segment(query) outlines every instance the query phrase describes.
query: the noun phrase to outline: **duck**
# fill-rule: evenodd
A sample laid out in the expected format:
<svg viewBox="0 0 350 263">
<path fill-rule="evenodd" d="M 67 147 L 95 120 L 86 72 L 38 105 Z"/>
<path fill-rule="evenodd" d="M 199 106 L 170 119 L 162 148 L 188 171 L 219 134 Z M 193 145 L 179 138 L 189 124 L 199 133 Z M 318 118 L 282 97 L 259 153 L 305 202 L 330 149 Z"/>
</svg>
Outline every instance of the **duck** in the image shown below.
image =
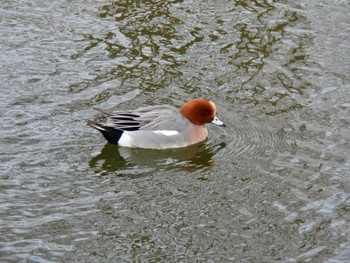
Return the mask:
<svg viewBox="0 0 350 263">
<path fill-rule="evenodd" d="M 216 106 L 212 101 L 201 98 L 195 98 L 183 104 L 180 109 L 174 107 L 169 105 L 158 105 L 142 107 L 132 110 L 128 110 L 112 111 L 99 108 L 94 108 L 106 116 L 106 121 L 103 123 L 89 120 L 88 125 L 101 132 L 105 139 L 110 143 L 125 147 L 151 149 L 161 149 L 180 148 L 185 147 L 203 142 L 208 138 L 208 131 L 206 125 L 210 123 L 220 126 L 226 126 L 223 122 L 218 119 L 216 115 Z"/>
</svg>

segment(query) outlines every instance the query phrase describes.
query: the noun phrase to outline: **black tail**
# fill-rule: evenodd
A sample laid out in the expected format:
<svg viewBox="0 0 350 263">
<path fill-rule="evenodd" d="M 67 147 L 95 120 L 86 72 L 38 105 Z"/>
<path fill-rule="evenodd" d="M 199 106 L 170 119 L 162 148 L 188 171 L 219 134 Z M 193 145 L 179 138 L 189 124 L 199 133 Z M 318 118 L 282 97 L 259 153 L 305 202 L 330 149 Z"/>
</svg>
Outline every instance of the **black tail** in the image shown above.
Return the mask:
<svg viewBox="0 0 350 263">
<path fill-rule="evenodd" d="M 106 126 L 102 124 L 97 123 L 92 121 L 88 121 L 88 125 L 89 125 L 96 129 L 100 131 L 108 142 L 114 144 L 118 144 L 118 142 L 123 132 L 122 130 L 118 130 L 112 127 Z"/>
</svg>

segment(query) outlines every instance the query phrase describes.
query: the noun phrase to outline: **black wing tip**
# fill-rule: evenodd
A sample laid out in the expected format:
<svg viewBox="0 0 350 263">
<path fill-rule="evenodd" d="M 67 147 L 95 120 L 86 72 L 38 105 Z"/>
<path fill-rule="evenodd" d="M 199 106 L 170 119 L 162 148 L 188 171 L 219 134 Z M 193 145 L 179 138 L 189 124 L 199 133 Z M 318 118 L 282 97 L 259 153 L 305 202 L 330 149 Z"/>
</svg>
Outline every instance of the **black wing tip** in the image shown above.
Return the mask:
<svg viewBox="0 0 350 263">
<path fill-rule="evenodd" d="M 118 144 L 118 142 L 123 133 L 123 131 L 119 130 L 109 127 L 102 127 L 106 130 L 100 130 L 100 131 L 108 142 L 114 144 Z"/>
<path fill-rule="evenodd" d="M 89 120 L 87 124 L 101 132 L 102 134 L 108 142 L 114 144 L 118 144 L 118 142 L 124 131 L 116 129 L 112 127 L 111 127 L 92 121 Z"/>
</svg>

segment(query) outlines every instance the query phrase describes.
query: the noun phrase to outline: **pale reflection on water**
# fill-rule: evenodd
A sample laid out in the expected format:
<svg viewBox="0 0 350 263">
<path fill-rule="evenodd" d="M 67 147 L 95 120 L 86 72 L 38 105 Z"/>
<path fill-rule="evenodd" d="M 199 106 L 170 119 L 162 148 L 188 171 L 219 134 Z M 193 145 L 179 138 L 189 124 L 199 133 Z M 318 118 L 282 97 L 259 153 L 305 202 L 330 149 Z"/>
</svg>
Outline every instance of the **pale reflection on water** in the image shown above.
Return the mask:
<svg viewBox="0 0 350 263">
<path fill-rule="evenodd" d="M 0 223 L 1 231 L 0 261 L 9 262 L 303 262 L 345 262 L 349 261 L 350 197 L 350 151 L 349 118 L 350 114 L 349 5 L 346 1 L 211 1 L 69 1 L 16 0 L 0 2 L 2 21 L 0 25 L 1 61 L 0 197 Z M 86 120 L 97 117 L 92 107 L 116 109 L 136 108 L 142 105 L 168 104 L 178 107 L 192 97 L 204 97 L 216 102 L 219 117 L 227 124 L 226 128 L 209 127 L 209 140 L 189 148 L 158 151 L 123 148 L 105 143 L 101 135 L 86 126 Z"/>
</svg>

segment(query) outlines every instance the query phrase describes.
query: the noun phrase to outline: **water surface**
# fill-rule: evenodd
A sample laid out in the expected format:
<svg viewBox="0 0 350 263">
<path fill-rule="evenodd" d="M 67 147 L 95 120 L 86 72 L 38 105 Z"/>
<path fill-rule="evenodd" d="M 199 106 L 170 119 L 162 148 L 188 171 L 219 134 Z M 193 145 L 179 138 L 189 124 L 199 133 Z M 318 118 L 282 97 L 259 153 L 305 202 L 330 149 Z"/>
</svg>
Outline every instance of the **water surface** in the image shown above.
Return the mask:
<svg viewBox="0 0 350 263">
<path fill-rule="evenodd" d="M 0 197 L 1 262 L 61 262 L 72 261 L 105 262 L 346 262 L 350 260 L 350 137 L 349 133 L 350 99 L 350 30 L 350 4 L 346 1 L 183 1 L 21 1 L 13 0 L 0 3 L 2 18 L 0 25 L 1 61 Z M 86 120 L 101 117 L 92 107 L 115 109 L 135 108 L 142 105 L 169 104 L 178 107 L 185 101 L 195 97 L 209 98 L 217 104 L 219 118 L 227 124 L 226 128 L 209 126 L 209 138 L 205 143 L 184 149 L 157 151 L 129 149 L 107 144 L 99 133 L 86 125 Z"/>
</svg>

